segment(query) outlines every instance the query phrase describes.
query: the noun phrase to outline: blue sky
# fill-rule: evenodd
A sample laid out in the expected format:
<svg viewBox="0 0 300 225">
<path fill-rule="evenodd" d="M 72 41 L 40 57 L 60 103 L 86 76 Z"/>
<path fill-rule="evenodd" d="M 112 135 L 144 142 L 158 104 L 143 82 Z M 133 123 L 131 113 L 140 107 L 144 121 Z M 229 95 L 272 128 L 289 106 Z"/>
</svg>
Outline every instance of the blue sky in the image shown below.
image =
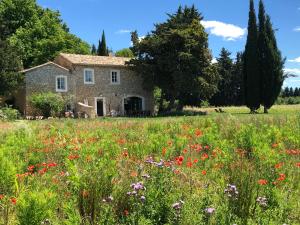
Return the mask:
<svg viewBox="0 0 300 225">
<path fill-rule="evenodd" d="M 137 30 L 140 36 L 144 36 L 153 29 L 155 23 L 164 22 L 167 17 L 166 13 L 172 13 L 176 11 L 179 5 L 195 5 L 204 17 L 203 25 L 205 26 L 209 35 L 209 46 L 213 54 L 217 58 L 221 48 L 224 47 L 233 53 L 233 58 L 236 52 L 244 49 L 248 16 L 249 0 L 243 0 L 150 0 L 73 0 L 36 0 L 41 6 L 60 11 L 62 19 L 66 22 L 72 32 L 84 40 L 91 44 L 97 44 L 102 31 L 105 30 L 108 46 L 115 51 L 130 46 L 130 31 Z M 286 67 L 286 71 L 299 75 L 299 77 L 289 79 L 285 81 L 285 86 L 296 86 L 300 87 L 300 0 L 265 0 L 266 10 L 271 16 L 274 28 L 278 29 L 276 34 L 279 46 L 283 54 L 287 58 Z M 256 0 L 256 7 L 258 4 L 258 0 Z"/>
</svg>

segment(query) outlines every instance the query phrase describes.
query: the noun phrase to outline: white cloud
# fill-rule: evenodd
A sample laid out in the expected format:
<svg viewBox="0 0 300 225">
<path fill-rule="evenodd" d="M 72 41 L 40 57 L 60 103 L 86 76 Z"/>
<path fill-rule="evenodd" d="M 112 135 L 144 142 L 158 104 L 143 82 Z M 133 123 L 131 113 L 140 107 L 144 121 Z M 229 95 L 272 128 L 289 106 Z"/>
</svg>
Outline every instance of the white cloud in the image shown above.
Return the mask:
<svg viewBox="0 0 300 225">
<path fill-rule="evenodd" d="M 300 57 L 297 58 L 288 60 L 288 62 L 299 63 L 300 63 Z"/>
<path fill-rule="evenodd" d="M 213 58 L 211 62 L 212 64 L 217 63 L 217 59 L 215 58 Z"/>
<path fill-rule="evenodd" d="M 116 32 L 118 34 L 124 34 L 129 33 L 132 31 L 128 29 L 122 29 Z"/>
<path fill-rule="evenodd" d="M 295 75 L 300 76 L 300 69 L 296 68 L 286 68 L 285 67 L 284 72 L 287 73 Z"/>
<path fill-rule="evenodd" d="M 300 32 L 300 27 L 297 27 L 293 29 L 293 31 L 298 32 Z"/>
<path fill-rule="evenodd" d="M 238 26 L 231 24 L 224 23 L 219 21 L 201 21 L 201 23 L 205 28 L 209 30 L 211 34 L 222 37 L 227 41 L 234 41 L 238 39 L 243 37 L 246 33 L 247 29 L 246 28 L 242 28 Z"/>
</svg>

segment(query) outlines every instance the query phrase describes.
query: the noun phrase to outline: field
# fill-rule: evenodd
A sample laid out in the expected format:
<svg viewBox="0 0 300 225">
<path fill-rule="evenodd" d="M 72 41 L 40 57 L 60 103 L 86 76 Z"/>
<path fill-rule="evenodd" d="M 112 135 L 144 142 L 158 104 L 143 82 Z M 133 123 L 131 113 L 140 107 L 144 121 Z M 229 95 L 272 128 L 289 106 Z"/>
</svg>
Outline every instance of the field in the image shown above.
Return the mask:
<svg viewBox="0 0 300 225">
<path fill-rule="evenodd" d="M 139 119 L 109 118 L 93 120 L 60 120 L 0 122 L 0 224 L 36 225 L 41 224 L 137 224 L 141 225 L 174 224 L 190 225 L 213 224 L 244 225 L 249 224 L 300 225 L 300 105 L 296 106 L 277 106 L 267 115 L 249 115 L 246 108 L 222 108 L 227 113 L 214 113 L 214 109 L 204 109 L 210 112 L 209 116 L 151 118 L 147 119 Z"/>
</svg>

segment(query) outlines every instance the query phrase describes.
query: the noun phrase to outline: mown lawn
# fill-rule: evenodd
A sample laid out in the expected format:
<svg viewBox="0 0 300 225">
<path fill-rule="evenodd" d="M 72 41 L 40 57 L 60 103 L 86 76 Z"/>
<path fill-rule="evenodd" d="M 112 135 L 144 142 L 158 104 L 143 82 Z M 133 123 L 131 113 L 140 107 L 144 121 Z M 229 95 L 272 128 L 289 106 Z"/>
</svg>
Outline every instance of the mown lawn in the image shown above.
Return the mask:
<svg viewBox="0 0 300 225">
<path fill-rule="evenodd" d="M 248 115 L 245 108 L 223 108 L 227 113 L 221 114 L 212 112 L 207 116 L 154 118 L 146 119 L 131 119 L 119 118 L 113 119 L 79 120 L 22 121 L 11 123 L 1 123 L 0 144 L 0 224 L 142 224 L 242 224 L 300 224 L 300 119 L 299 106 L 278 106 L 271 110 L 269 115 Z"/>
</svg>

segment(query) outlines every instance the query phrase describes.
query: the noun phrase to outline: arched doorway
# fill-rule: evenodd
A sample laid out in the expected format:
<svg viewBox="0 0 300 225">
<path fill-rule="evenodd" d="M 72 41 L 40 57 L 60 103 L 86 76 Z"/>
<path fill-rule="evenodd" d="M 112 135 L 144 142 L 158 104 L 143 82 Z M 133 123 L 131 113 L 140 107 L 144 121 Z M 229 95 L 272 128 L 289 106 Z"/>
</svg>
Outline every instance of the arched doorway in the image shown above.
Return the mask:
<svg viewBox="0 0 300 225">
<path fill-rule="evenodd" d="M 128 97 L 124 98 L 124 114 L 128 116 L 132 116 L 140 114 L 144 109 L 143 103 L 144 105 L 143 99 L 142 97 L 134 96 L 130 96 L 132 97 Z"/>
</svg>

